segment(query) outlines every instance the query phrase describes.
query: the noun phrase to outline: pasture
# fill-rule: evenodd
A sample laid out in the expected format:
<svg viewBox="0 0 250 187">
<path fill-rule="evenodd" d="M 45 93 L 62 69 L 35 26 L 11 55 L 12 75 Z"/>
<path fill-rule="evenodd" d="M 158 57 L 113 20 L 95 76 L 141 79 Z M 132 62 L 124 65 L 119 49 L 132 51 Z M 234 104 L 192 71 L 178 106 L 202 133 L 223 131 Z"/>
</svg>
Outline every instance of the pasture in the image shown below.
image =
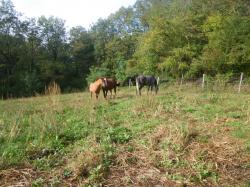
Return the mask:
<svg viewBox="0 0 250 187">
<path fill-rule="evenodd" d="M 135 95 L 135 89 L 119 88 L 116 99 L 103 100 L 103 94 L 98 101 L 91 99 L 89 92 L 59 95 L 53 95 L 38 97 L 0 101 L 0 186 L 20 185 L 27 186 L 156 186 L 250 186 L 250 93 L 227 92 L 223 91 L 212 92 L 208 90 L 202 91 L 195 87 L 184 87 L 167 86 L 161 87 L 157 96 L 146 95 L 144 88 L 141 97 Z"/>
</svg>

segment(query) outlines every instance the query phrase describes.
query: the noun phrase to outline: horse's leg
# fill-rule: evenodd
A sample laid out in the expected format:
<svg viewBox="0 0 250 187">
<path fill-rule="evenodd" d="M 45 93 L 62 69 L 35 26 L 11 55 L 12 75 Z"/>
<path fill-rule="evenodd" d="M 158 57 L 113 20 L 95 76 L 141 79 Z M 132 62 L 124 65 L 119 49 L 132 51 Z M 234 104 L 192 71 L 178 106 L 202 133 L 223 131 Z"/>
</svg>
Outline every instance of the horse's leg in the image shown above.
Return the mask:
<svg viewBox="0 0 250 187">
<path fill-rule="evenodd" d="M 110 89 L 111 96 L 109 97 L 112 98 L 112 89 Z"/>
<path fill-rule="evenodd" d="M 104 88 L 103 90 L 103 95 L 106 100 L 106 94 Z"/>
<path fill-rule="evenodd" d="M 106 97 L 105 95 L 106 99 L 108 99 L 108 94 L 109 90 L 106 90 L 105 93 Z"/>
<path fill-rule="evenodd" d="M 116 98 L 116 87 L 114 87 L 114 98 Z"/>
<path fill-rule="evenodd" d="M 158 85 L 155 85 L 155 95 L 157 95 L 158 89 Z"/>
<path fill-rule="evenodd" d="M 148 86 L 147 93 L 148 96 L 149 92 L 151 86 Z"/>
<path fill-rule="evenodd" d="M 106 90 L 106 98 L 108 98 L 108 90 Z"/>
<path fill-rule="evenodd" d="M 139 87 L 139 94 L 141 97 L 141 90 L 143 86 L 141 84 Z"/>
</svg>

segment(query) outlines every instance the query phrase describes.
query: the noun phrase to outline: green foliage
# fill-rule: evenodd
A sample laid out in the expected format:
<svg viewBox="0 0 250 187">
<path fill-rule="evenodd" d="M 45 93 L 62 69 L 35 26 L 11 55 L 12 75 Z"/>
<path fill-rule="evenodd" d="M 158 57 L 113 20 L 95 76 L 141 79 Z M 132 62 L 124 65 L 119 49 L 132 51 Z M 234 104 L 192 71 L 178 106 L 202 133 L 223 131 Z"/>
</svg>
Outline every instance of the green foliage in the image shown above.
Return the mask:
<svg viewBox="0 0 250 187">
<path fill-rule="evenodd" d="M 244 126 L 240 126 L 235 129 L 232 134 L 236 137 L 238 138 L 247 139 L 249 138 L 249 134 L 248 131 L 249 133 L 249 128 L 243 125 Z"/>
<path fill-rule="evenodd" d="M 31 186 L 34 187 L 40 187 L 44 186 L 44 179 L 42 178 L 37 178 L 37 179 L 33 181 Z"/>
<path fill-rule="evenodd" d="M 73 27 L 67 32 L 64 21 L 59 18 L 42 16 L 37 19 L 24 18 L 15 9 L 13 3 L 9 0 L 2 0 L 0 6 L 0 44 L 0 96 L 5 98 L 12 97 L 30 96 L 39 93 L 43 93 L 45 86 L 54 81 L 60 85 L 62 92 L 75 91 L 86 87 L 91 82 L 101 76 L 112 76 L 123 82 L 127 77 L 139 74 L 166 74 L 172 78 L 179 78 L 183 75 L 188 79 L 200 77 L 204 73 L 215 78 L 216 84 L 223 84 L 221 78 L 231 73 L 250 73 L 250 39 L 249 2 L 245 0 L 236 1 L 230 0 L 212 1 L 191 0 L 187 1 L 181 0 L 164 0 L 160 1 L 146 0 L 138 0 L 133 6 L 125 8 L 123 7 L 105 19 L 99 19 L 88 31 L 80 26 Z"/>
<path fill-rule="evenodd" d="M 161 71 L 168 71 L 172 76 L 177 78 L 181 76 L 181 74 L 185 74 L 190 68 L 189 67 L 192 62 L 192 61 L 194 54 L 188 47 L 184 48 L 177 48 L 172 51 L 172 55 L 166 59 L 163 63 L 159 64 Z"/>
<path fill-rule="evenodd" d="M 68 34 L 66 30 L 64 21 L 59 18 L 51 17 L 47 18 L 43 16 L 37 19 L 27 19 L 22 17 L 15 9 L 11 1 L 7 0 L 2 0 L 0 6 L 1 23 L 0 28 L 0 40 L 1 44 L 0 51 L 0 81 L 2 86 L 0 88 L 0 95 L 5 98 L 10 97 L 14 97 L 29 96 L 44 92 L 44 88 L 51 82 L 56 81 L 60 86 L 62 91 L 83 88 L 86 84 L 85 78 L 89 72 L 89 67 L 95 64 L 94 51 L 93 43 L 89 33 L 84 30 L 80 30 L 77 35 L 73 28 L 71 33 L 72 37 L 68 38 Z"/>
<path fill-rule="evenodd" d="M 191 177 L 191 181 L 195 181 L 194 182 L 206 180 L 208 178 L 212 178 L 216 183 L 218 179 L 218 174 L 215 172 L 211 171 L 212 166 L 209 164 L 200 163 L 195 165 L 194 164 L 194 168 L 197 170 L 197 174 Z"/>
<path fill-rule="evenodd" d="M 109 128 L 108 131 L 108 135 L 110 138 L 112 142 L 117 143 L 122 143 L 120 144 L 127 143 L 132 137 L 132 135 L 130 130 L 126 128 L 122 127 L 116 127 L 114 128 Z"/>
<path fill-rule="evenodd" d="M 247 64 L 249 64 L 248 54 L 246 49 L 249 49 L 249 43 L 247 38 L 249 38 L 249 34 L 247 34 L 249 29 L 249 21 L 247 21 L 245 17 L 242 17 L 235 15 L 226 16 L 222 15 L 213 15 L 209 16 L 203 26 L 205 34 L 207 35 L 209 42 L 206 46 L 202 56 L 202 60 L 204 64 L 205 71 L 213 75 L 217 73 L 225 73 L 231 70 L 238 72 L 243 71 L 248 72 L 249 68 Z"/>
<path fill-rule="evenodd" d="M 89 83 L 93 82 L 99 78 L 102 77 L 108 76 L 112 76 L 112 74 L 109 70 L 109 69 L 101 67 L 92 67 L 91 69 L 90 67 L 90 72 L 87 78 L 87 82 Z"/>
<path fill-rule="evenodd" d="M 19 163 L 23 161 L 23 158 L 25 154 L 25 152 L 21 143 L 6 143 L 5 146 L 2 146 L 1 157 L 2 161 L 3 161 L 7 162 L 4 164 L 4 162 L 2 166 L 3 168 L 5 165 L 14 165 Z"/>
<path fill-rule="evenodd" d="M 250 141 L 246 142 L 245 148 L 247 152 L 250 152 Z M 250 168 L 250 165 L 249 166 Z"/>
</svg>

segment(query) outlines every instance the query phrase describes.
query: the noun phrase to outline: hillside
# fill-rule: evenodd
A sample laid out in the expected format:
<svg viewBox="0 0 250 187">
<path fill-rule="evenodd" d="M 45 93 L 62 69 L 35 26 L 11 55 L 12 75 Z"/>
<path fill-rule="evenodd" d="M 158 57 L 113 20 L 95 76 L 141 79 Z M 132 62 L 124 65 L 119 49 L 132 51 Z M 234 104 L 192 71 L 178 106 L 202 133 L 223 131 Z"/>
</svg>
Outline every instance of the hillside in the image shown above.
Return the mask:
<svg viewBox="0 0 250 187">
<path fill-rule="evenodd" d="M 101 97 L 100 101 L 91 100 L 88 92 L 80 93 L 57 95 L 0 101 L 0 186 L 20 185 L 27 186 L 67 186 L 71 185 L 76 186 L 98 185 L 117 186 L 176 186 L 250 186 L 250 106 L 250 95 L 244 93 L 200 91 L 198 87 L 184 87 L 180 89 L 174 86 L 161 87 L 158 96 L 146 95 L 145 89 L 142 97 L 136 97 L 134 89 L 119 88 L 117 98 L 105 100 Z"/>
</svg>

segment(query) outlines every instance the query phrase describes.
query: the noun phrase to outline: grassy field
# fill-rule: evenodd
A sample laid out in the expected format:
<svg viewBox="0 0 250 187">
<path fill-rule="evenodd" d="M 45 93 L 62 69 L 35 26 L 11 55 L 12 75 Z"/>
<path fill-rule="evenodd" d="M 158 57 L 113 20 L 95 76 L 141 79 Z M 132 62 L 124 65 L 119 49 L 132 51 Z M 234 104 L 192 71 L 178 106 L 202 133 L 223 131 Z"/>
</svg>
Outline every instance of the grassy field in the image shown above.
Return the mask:
<svg viewBox="0 0 250 187">
<path fill-rule="evenodd" d="M 162 88 L 157 96 L 147 95 L 144 90 L 142 97 L 136 97 L 134 89 L 120 88 L 116 99 L 104 100 L 102 95 L 100 101 L 91 100 L 88 92 L 80 93 L 29 98 L 0 101 L 0 186 L 22 185 L 27 186 L 158 186 L 250 186 L 250 94 L 244 93 L 202 91 L 195 87 L 184 87 L 180 89 L 174 86 Z"/>
</svg>

